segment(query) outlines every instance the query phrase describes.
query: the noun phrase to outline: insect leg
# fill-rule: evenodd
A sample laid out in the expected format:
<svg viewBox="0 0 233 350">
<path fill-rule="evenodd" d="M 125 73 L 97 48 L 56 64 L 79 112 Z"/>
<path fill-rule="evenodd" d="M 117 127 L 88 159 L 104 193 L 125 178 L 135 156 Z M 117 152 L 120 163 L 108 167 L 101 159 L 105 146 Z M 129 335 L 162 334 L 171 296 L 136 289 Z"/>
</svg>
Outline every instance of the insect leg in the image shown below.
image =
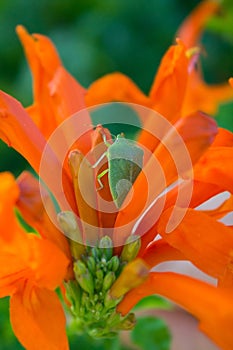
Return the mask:
<svg viewBox="0 0 233 350">
<path fill-rule="evenodd" d="M 95 162 L 92 166 L 92 168 L 96 168 L 100 163 L 104 157 L 105 157 L 107 152 L 104 152 L 101 156 L 96 162 L 96 164 Z"/>
<path fill-rule="evenodd" d="M 101 178 L 110 171 L 108 170 L 110 169 L 105 169 L 104 171 L 100 173 L 97 177 L 97 180 L 100 186 L 97 190 L 100 190 L 104 187 L 102 181 L 101 183 Z"/>
</svg>

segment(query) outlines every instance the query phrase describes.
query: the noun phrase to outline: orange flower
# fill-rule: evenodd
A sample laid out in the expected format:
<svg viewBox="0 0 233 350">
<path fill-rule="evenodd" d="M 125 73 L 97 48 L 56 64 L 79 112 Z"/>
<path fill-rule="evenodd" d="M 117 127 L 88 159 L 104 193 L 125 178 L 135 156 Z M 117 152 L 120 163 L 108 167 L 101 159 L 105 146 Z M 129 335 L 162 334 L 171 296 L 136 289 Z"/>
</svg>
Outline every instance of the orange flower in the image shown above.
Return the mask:
<svg viewBox="0 0 233 350">
<path fill-rule="evenodd" d="M 219 8 L 219 3 L 214 0 L 207 0 L 201 2 L 187 18 L 183 23 L 177 32 L 177 45 L 171 46 L 165 54 L 161 62 L 148 96 L 147 96 L 135 85 L 131 79 L 121 73 L 113 73 L 105 76 L 96 81 L 89 87 L 86 99 L 87 104 L 90 105 L 114 101 L 128 102 L 140 104 L 154 109 L 173 122 L 182 116 L 186 116 L 195 111 L 200 110 L 210 114 L 216 114 L 219 104 L 233 99 L 233 93 L 228 84 L 210 85 L 206 84 L 201 74 L 200 65 L 196 69 L 196 65 L 200 52 L 199 45 L 199 41 L 205 25 L 208 20 Z"/>
<path fill-rule="evenodd" d="M 50 349 L 68 349 L 68 345 L 65 330 L 65 316 L 58 298 L 54 290 L 61 284 L 66 274 L 69 261 L 65 255 L 52 243 L 48 240 L 40 238 L 34 234 L 26 234 L 17 221 L 14 215 L 14 210 L 15 204 L 19 197 L 19 189 L 12 175 L 8 173 L 2 173 L 0 176 L 0 196 L 1 206 L 0 210 L 1 226 L 1 245 L 0 296 L 2 297 L 10 295 L 10 314 L 12 327 L 16 335 L 22 344 L 28 349 L 37 349 L 41 348 Z"/>
<path fill-rule="evenodd" d="M 3 263 L 11 261 L 0 273 L 1 296 L 11 295 L 11 319 L 14 330 L 22 344 L 29 349 L 67 349 L 64 325 L 64 316 L 54 290 L 65 280 L 67 297 L 74 315 L 91 335 L 105 336 L 120 329 L 130 329 L 134 324 L 133 316 L 127 313 L 140 298 L 151 293 L 158 293 L 178 303 L 199 319 L 202 329 L 225 350 L 231 349 L 233 344 L 231 330 L 233 325 L 231 304 L 233 236 L 231 228 L 218 221 L 226 214 L 232 211 L 232 198 L 213 211 L 200 211 L 197 207 L 215 195 L 225 191 L 233 193 L 232 180 L 233 134 L 218 128 L 214 120 L 199 110 L 215 112 L 218 102 L 232 97 L 232 90 L 219 89 L 214 99 L 209 94 L 205 95 L 206 105 L 202 98 L 204 84 L 199 75 L 194 69 L 193 61 L 198 50 L 189 47 L 196 44 L 202 25 L 215 8 L 207 9 L 205 4 L 214 4 L 210 1 L 203 3 L 185 24 L 188 32 L 194 17 L 195 30 L 190 32 L 190 43 L 181 33 L 176 45 L 171 46 L 163 58 L 149 95 L 144 95 L 129 78 L 119 73 L 111 74 L 94 82 L 84 96 L 84 90 L 64 69 L 53 45 L 46 37 L 39 35 L 30 35 L 20 26 L 17 30 L 24 47 L 33 75 L 34 83 L 34 104 L 25 110 L 15 99 L 0 91 L 0 137 L 25 157 L 46 184 L 60 207 L 58 218 L 61 227 L 69 239 L 63 236 L 53 221 L 57 214 L 47 193 L 29 173 L 23 173 L 16 182 L 6 174 L 0 189 L 2 200 L 0 220 L 3 230 L 1 247 Z M 102 140 L 111 141 L 110 132 L 100 125 L 95 128 L 91 127 L 91 119 L 85 107 L 112 101 L 129 102 L 141 120 L 141 131 L 138 136 L 138 146 L 146 150 L 142 170 L 133 183 L 133 188 L 127 192 L 122 206 L 116 207 L 108 178 L 101 179 L 101 185 L 96 183 L 96 176 L 106 169 L 106 164 L 97 170 L 92 166 L 107 149 L 107 143 Z M 191 262 L 198 268 L 218 281 L 218 288 L 179 274 L 149 272 L 150 268 L 169 260 L 185 260 Z M 13 205 L 18 207 L 24 219 L 37 230 L 40 236 L 26 235 L 13 216 Z M 69 124 L 71 128 L 59 134 L 58 144 L 53 143 L 53 132 Z M 101 198 L 107 201 L 109 211 L 105 211 Z M 75 123 L 69 123 L 77 111 Z M 71 144 L 67 143 L 70 135 L 74 136 Z M 115 313 L 115 307 L 123 316 Z M 51 329 L 47 328 L 52 324 L 57 326 Z M 213 315 L 212 309 L 214 304 L 216 311 Z M 38 339 L 38 344 L 34 345 L 34 339 Z M 7 196 L 5 186 L 11 195 Z"/>
</svg>

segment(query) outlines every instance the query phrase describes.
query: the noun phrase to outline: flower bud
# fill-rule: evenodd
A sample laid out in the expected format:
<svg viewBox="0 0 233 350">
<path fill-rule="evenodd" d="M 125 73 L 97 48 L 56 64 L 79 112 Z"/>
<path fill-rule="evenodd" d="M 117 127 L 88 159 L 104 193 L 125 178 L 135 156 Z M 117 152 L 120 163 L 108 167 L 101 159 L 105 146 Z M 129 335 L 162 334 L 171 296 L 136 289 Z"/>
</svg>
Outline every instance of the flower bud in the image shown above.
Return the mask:
<svg viewBox="0 0 233 350">
<path fill-rule="evenodd" d="M 133 329 L 136 323 L 136 318 L 134 313 L 131 313 L 127 315 L 119 325 L 119 328 L 122 330 L 129 330 Z"/>
<path fill-rule="evenodd" d="M 99 244 L 99 248 L 101 248 L 102 254 L 107 260 L 111 259 L 113 252 L 113 246 L 111 238 L 107 236 L 103 236 L 105 237 L 102 237 Z"/>
<path fill-rule="evenodd" d="M 135 235 L 132 235 L 128 237 L 122 251 L 121 256 L 121 260 L 124 261 L 129 262 L 133 260 L 137 255 L 139 251 L 141 245 L 141 241 L 140 237 Z"/>
<path fill-rule="evenodd" d="M 116 278 L 115 275 L 115 273 L 111 271 L 107 273 L 104 278 L 103 283 L 103 290 L 107 291 L 108 290 L 109 290 Z"/>
<path fill-rule="evenodd" d="M 118 256 L 113 256 L 110 261 L 109 260 L 107 267 L 108 265 L 108 270 L 111 271 L 116 272 L 118 270 L 120 263 Z"/>
<path fill-rule="evenodd" d="M 60 212 L 57 216 L 57 218 L 59 225 L 66 236 L 70 238 L 70 243 L 69 241 L 72 256 L 76 259 L 79 259 L 83 253 L 86 247 L 78 242 L 82 242 L 82 235 L 77 223 L 75 216 L 75 214 L 71 211 L 62 211 L 64 212 Z"/>
<path fill-rule="evenodd" d="M 93 256 L 89 256 L 87 259 L 87 266 L 89 271 L 94 275 L 96 271 L 96 267 L 95 258 L 94 260 Z"/>
<path fill-rule="evenodd" d="M 74 271 L 76 279 L 84 291 L 85 291 L 90 294 L 93 294 L 94 292 L 94 283 L 93 278 L 91 274 L 88 270 L 86 266 L 82 261 L 78 260 L 75 264 L 74 262 Z"/>
<path fill-rule="evenodd" d="M 134 260 L 128 264 L 126 266 L 111 288 L 110 291 L 110 295 L 113 299 L 117 299 L 121 297 L 127 293 L 127 292 L 141 284 L 147 277 L 149 273 L 149 268 L 145 262 L 141 259 L 138 259 Z"/>
</svg>

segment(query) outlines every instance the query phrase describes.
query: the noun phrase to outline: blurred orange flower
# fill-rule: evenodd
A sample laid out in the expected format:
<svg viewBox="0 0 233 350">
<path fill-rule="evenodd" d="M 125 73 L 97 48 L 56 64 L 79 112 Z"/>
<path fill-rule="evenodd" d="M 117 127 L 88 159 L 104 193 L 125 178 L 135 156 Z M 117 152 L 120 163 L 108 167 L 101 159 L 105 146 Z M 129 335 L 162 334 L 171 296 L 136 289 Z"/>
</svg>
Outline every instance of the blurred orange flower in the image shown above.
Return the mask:
<svg viewBox="0 0 233 350">
<path fill-rule="evenodd" d="M 14 208 L 20 195 L 20 191 L 13 177 L 10 173 L 0 173 L 0 199 L 1 205 L 0 210 L 1 232 L 0 257 L 1 261 L 0 278 L 0 296 L 2 297 L 10 295 L 10 316 L 13 329 L 17 337 L 27 349 L 37 349 L 41 348 L 50 349 L 68 349 L 68 342 L 66 337 L 65 328 L 66 321 L 64 313 L 58 297 L 54 290 L 61 284 L 67 272 L 69 260 L 65 255 L 57 246 L 47 239 L 41 238 L 34 234 L 27 234 L 19 224 L 14 213 Z"/>
</svg>

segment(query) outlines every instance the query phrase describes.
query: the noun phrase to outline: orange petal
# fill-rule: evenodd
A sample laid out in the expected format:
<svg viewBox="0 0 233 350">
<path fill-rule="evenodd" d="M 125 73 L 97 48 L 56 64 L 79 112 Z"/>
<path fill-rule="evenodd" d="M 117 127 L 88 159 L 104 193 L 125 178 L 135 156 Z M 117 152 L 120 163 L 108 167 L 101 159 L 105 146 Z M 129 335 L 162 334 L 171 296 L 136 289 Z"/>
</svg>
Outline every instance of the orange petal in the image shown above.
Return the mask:
<svg viewBox="0 0 233 350">
<path fill-rule="evenodd" d="M 160 239 L 151 243 L 147 249 L 145 249 L 142 255 L 142 258 L 151 268 L 163 262 L 167 261 L 182 260 L 187 260 L 181 252 L 170 245 L 164 240 Z"/>
<path fill-rule="evenodd" d="M 167 180 L 167 186 L 177 177 L 177 167 L 182 168 L 188 166 L 185 161 L 184 155 L 183 155 L 185 145 L 187 148 L 191 163 L 188 165 L 194 164 L 211 144 L 212 143 L 217 132 L 217 124 L 213 119 L 199 112 L 196 112 L 185 118 L 180 119 L 175 125 L 175 129 L 171 130 L 164 138 L 154 152 L 154 155 L 162 166 Z M 182 139 L 182 141 L 177 139 L 177 133 Z M 183 169 L 184 173 L 189 169 Z"/>
<path fill-rule="evenodd" d="M 89 162 L 82 153 L 77 150 L 73 150 L 69 155 L 69 161 L 70 169 L 72 176 L 75 195 L 77 205 L 86 244 L 92 245 L 96 245 L 99 238 L 99 220 L 97 208 L 96 188 L 95 185 L 94 172 Z"/>
<path fill-rule="evenodd" d="M 131 79 L 121 73 L 113 73 L 105 76 L 94 82 L 88 89 L 87 95 L 85 100 L 88 106 L 92 106 L 98 104 L 109 102 L 125 102 L 134 103 L 146 106 L 150 106 L 150 102 L 149 98 L 145 96 L 141 90 L 135 85 Z"/>
<path fill-rule="evenodd" d="M 199 4 L 195 8 L 182 24 L 177 33 L 177 36 L 190 48 L 198 44 L 198 42 L 205 26 L 210 17 L 214 15 L 220 7 L 218 2 L 215 0 L 206 0 L 208 1 L 203 1 Z"/>
<path fill-rule="evenodd" d="M 162 114 L 166 118 L 173 121 L 177 119 L 180 115 L 181 108 L 183 101 L 185 93 L 188 76 L 188 59 L 186 55 L 186 48 L 182 42 L 178 40 L 176 45 L 170 47 L 164 56 L 161 63 L 150 92 L 150 98 L 153 104 L 153 109 Z"/>
<path fill-rule="evenodd" d="M 192 197 L 190 198 L 190 202 L 188 206 L 191 208 L 194 208 L 198 206 L 214 196 L 224 191 L 221 187 L 221 184 L 211 184 L 195 180 L 194 180 L 192 184 L 193 185 L 192 190 Z M 173 189 L 167 194 L 167 197 L 166 204 L 164 208 L 167 208 L 175 204 L 178 193 L 178 187 L 177 187 Z M 184 183 L 180 185 L 179 190 L 183 193 L 185 193 L 187 188 L 187 191 L 189 187 L 189 183 L 185 182 Z"/>
<path fill-rule="evenodd" d="M 16 100 L 3 92 L 0 92 L 0 135 L 4 142 L 11 146 L 27 159 L 34 169 L 38 172 L 39 170 L 40 160 L 46 141 L 40 131 L 32 121 L 29 116 L 25 111 L 20 103 Z"/>
<path fill-rule="evenodd" d="M 178 178 L 177 167 L 179 167 L 179 176 L 183 177 L 192 169 L 192 163 L 196 162 L 201 155 L 212 142 L 217 130 L 217 126 L 213 119 L 200 113 L 196 113 L 186 118 L 183 118 L 177 122 L 172 130 L 168 130 L 166 135 L 160 144 L 156 149 L 153 155 L 147 163 L 133 185 L 133 191 L 132 199 L 126 207 L 119 211 L 116 222 L 115 239 L 123 239 L 122 244 L 126 237 L 132 229 L 136 221 L 140 215 L 156 198 L 163 190 Z M 158 209 L 158 213 L 162 209 L 161 204 Z M 154 217 L 158 218 L 158 214 Z M 150 227 L 152 226 L 150 222 Z"/>
<path fill-rule="evenodd" d="M 39 130 L 25 111 L 20 103 L 16 100 L 3 92 L 0 92 L 0 136 L 8 145 L 13 147 L 17 151 L 26 158 L 38 174 L 40 170 L 41 179 L 42 178 L 53 193 L 58 202 L 62 201 L 65 194 L 70 204 L 74 203 L 73 191 L 69 176 L 66 172 L 64 175 L 64 193 L 60 190 L 58 182 L 54 182 L 54 173 L 58 174 L 62 166 L 60 162 L 57 158 L 54 153 L 46 143 L 45 139 Z M 47 146 L 46 158 L 45 159 L 53 171 L 54 172 L 48 171 L 48 167 L 42 167 L 44 171 L 42 174 L 40 166 L 42 154 L 44 150 L 45 146 Z"/>
<path fill-rule="evenodd" d="M 212 145 L 210 146 L 215 147 L 224 146 L 228 147 L 232 147 L 233 145 L 233 133 L 230 131 L 226 129 L 220 128 L 218 128 L 218 133 Z"/>
<path fill-rule="evenodd" d="M 62 306 L 55 292 L 37 288 L 33 288 L 29 297 L 29 300 L 25 300 L 24 291 L 15 294 L 11 297 L 10 304 L 10 314 L 12 327 L 15 334 L 24 347 L 29 350 L 36 350 L 40 349 L 49 350 L 55 350 L 59 349 L 64 350 L 68 350 L 69 347 L 66 335 L 65 325 L 66 321 Z"/>
<path fill-rule="evenodd" d="M 187 86 L 187 90 L 184 101 L 182 111 L 183 116 L 187 115 L 192 112 L 197 110 L 197 109 L 205 112 L 211 115 L 215 115 L 218 110 L 220 103 L 224 103 L 230 101 L 232 101 L 233 97 L 233 91 L 229 84 L 227 83 L 209 85 L 204 82 L 199 71 L 192 71 L 189 77 Z"/>
<path fill-rule="evenodd" d="M 51 221 L 43 205 L 42 196 L 47 203 L 51 200 L 49 196 L 47 191 L 41 187 L 41 191 L 40 192 L 39 184 L 37 180 L 30 172 L 25 171 L 17 178 L 17 182 L 20 190 L 20 195 L 16 203 L 17 206 L 26 221 L 34 228 L 39 232 L 42 237 L 47 238 L 58 246 L 69 258 L 70 252 L 67 240 L 65 236 L 59 231 Z M 51 206 L 53 205 L 52 201 Z"/>
<path fill-rule="evenodd" d="M 33 235 L 29 235 L 28 240 L 28 248 L 30 249 L 30 253 L 27 264 L 31 269 L 35 275 L 34 278 L 35 282 L 39 287 L 53 290 L 59 286 L 62 282 L 66 276 L 67 268 L 69 264 L 69 260 L 59 248 L 51 242 L 47 240 L 38 238 L 38 237 Z"/>
<path fill-rule="evenodd" d="M 231 212 L 233 212 L 233 195 L 231 195 L 228 199 L 223 202 L 222 204 L 215 209 L 209 210 L 202 210 L 202 213 L 204 213 L 210 216 L 216 220 L 218 220 L 220 219 Z"/>
<path fill-rule="evenodd" d="M 17 26 L 17 32 L 23 45 L 32 72 L 34 83 L 34 104 L 30 107 L 27 110 L 45 137 L 48 138 L 49 136 L 63 120 L 81 109 L 85 108 L 84 97 L 85 91 L 77 81 L 62 67 L 62 63 L 56 50 L 52 42 L 45 36 L 37 34 L 30 35 L 22 26 Z M 83 123 L 91 124 L 91 121 L 89 117 Z"/>
<path fill-rule="evenodd" d="M 1 242 L 0 257 L 2 267 L 0 273 L 0 286 L 4 289 L 11 285 L 14 288 L 19 288 L 20 285 L 29 280 L 33 284 L 48 289 L 53 290 L 59 286 L 65 278 L 70 261 L 59 248 L 48 240 L 42 239 L 35 235 L 23 233 L 20 237 L 16 236 L 14 240 L 10 242 Z"/>
<path fill-rule="evenodd" d="M 124 315 L 139 301 L 144 297 L 153 294 L 158 294 L 167 298 L 177 303 L 199 319 L 200 323 L 200 328 L 224 350 L 231 350 L 233 346 L 233 335 L 232 331 L 233 325 L 233 312 L 232 293 L 226 290 L 220 289 L 189 277 L 173 273 L 150 273 L 149 278 L 141 285 L 128 293 L 118 307 L 118 311 Z"/>
<path fill-rule="evenodd" d="M 211 147 L 201 158 L 194 168 L 194 179 L 201 182 L 215 185 L 219 186 L 223 190 L 229 191 L 233 194 L 233 183 L 232 179 L 233 169 L 233 161 L 232 163 L 233 155 L 233 147 Z"/>
<path fill-rule="evenodd" d="M 217 111 L 220 103 L 228 101 L 233 99 L 233 92 L 228 84 L 207 85 L 204 81 L 199 70 L 193 70 L 190 75 L 188 81 L 187 90 L 182 111 L 182 115 L 186 115 L 198 109 L 203 111 L 206 113 L 214 115 Z M 206 23 L 209 19 L 212 16 L 216 13 L 220 6 L 218 1 L 212 0 L 207 0 L 200 3 L 183 23 L 178 31 L 177 36 L 190 48 L 197 45 Z"/>
<path fill-rule="evenodd" d="M 175 229 L 173 229 L 171 233 L 167 233 L 167 229 L 173 207 L 163 212 L 158 224 L 158 231 L 163 238 L 173 247 L 182 252 L 186 258 L 203 271 L 212 276 L 221 280 L 222 280 L 228 267 L 232 264 L 233 252 L 233 231 L 220 222 L 217 222 L 208 216 L 199 211 L 188 209 L 175 208 L 175 212 L 179 214 L 183 211 L 185 215 L 181 223 L 177 224 Z"/>
<path fill-rule="evenodd" d="M 0 297 L 10 296 L 17 291 L 17 290 L 25 280 L 25 277 L 30 274 L 30 269 L 26 266 L 25 262 L 21 256 L 17 255 L 18 254 L 12 250 L 14 249 L 7 249 L 8 247 L 3 246 L 4 242 L 1 242 L 1 248 L 0 261 L 1 265 L 0 276 Z"/>
<path fill-rule="evenodd" d="M 152 242 L 158 234 L 158 230 L 157 226 L 159 217 L 158 213 L 161 213 L 161 207 L 164 212 L 168 208 L 175 205 L 177 200 L 180 193 L 184 194 L 190 192 L 190 182 L 185 182 L 171 190 L 163 196 L 161 196 L 146 214 L 140 224 L 139 224 L 135 233 L 136 234 L 140 235 L 140 232 L 145 232 L 145 228 L 149 228 L 147 232 L 141 237 L 141 241 L 140 256 L 144 251 L 148 244 Z M 215 185 L 193 181 L 192 186 L 192 196 L 189 204 L 185 199 L 185 207 L 189 206 L 190 208 L 194 208 L 206 201 L 215 195 L 221 193 L 223 190 L 219 187 Z M 180 205 L 182 204 L 180 201 Z"/>
<path fill-rule="evenodd" d="M 109 233 L 111 227 L 113 229 L 116 218 L 117 212 L 116 207 L 113 201 L 108 182 L 108 178 L 107 174 L 100 179 L 103 185 L 103 188 L 99 189 L 97 195 L 99 214 L 100 226 L 105 228 L 109 228 Z M 92 153 L 94 157 L 94 163 L 98 162 L 102 155 L 107 151 L 107 147 L 103 139 L 106 138 L 107 142 L 112 143 L 111 135 L 108 129 L 104 128 L 99 124 L 93 132 L 92 137 L 93 142 L 92 145 Z M 105 162 L 101 163 L 100 166 L 96 172 L 96 175 L 100 174 L 109 167 L 106 156 L 105 158 Z M 96 181 L 96 188 L 100 188 L 98 181 Z M 107 210 L 105 209 L 107 205 Z"/>
<path fill-rule="evenodd" d="M 42 69 L 46 72 L 51 79 L 54 73 L 61 64 L 61 61 L 57 52 L 55 48 L 50 39 L 45 36 L 38 34 L 30 35 L 22 25 L 18 25 L 16 29 L 18 35 L 23 45 L 30 67 L 35 78 L 35 85 L 34 89 L 36 95 L 40 88 L 39 83 L 41 80 L 40 74 Z"/>
<path fill-rule="evenodd" d="M 16 222 L 16 219 L 13 210 L 16 201 L 19 196 L 19 189 L 14 178 L 12 174 L 8 172 L 3 172 L 5 173 L 0 173 L 0 218 L 1 236 L 0 238 L 9 241 L 13 238 L 14 234 L 14 230 Z"/>
<path fill-rule="evenodd" d="M 32 72 L 34 84 L 33 85 L 35 103 L 32 108 L 28 109 L 28 112 L 31 113 L 32 118 L 46 138 L 49 136 L 56 127 L 56 122 L 55 117 L 52 112 L 52 108 L 49 93 L 49 83 L 52 79 L 56 71 L 61 64 L 61 62 L 55 48 L 50 40 L 44 36 L 36 34 L 32 36 L 29 34 L 23 26 L 17 26 L 16 30 L 23 46 Z"/>
</svg>

